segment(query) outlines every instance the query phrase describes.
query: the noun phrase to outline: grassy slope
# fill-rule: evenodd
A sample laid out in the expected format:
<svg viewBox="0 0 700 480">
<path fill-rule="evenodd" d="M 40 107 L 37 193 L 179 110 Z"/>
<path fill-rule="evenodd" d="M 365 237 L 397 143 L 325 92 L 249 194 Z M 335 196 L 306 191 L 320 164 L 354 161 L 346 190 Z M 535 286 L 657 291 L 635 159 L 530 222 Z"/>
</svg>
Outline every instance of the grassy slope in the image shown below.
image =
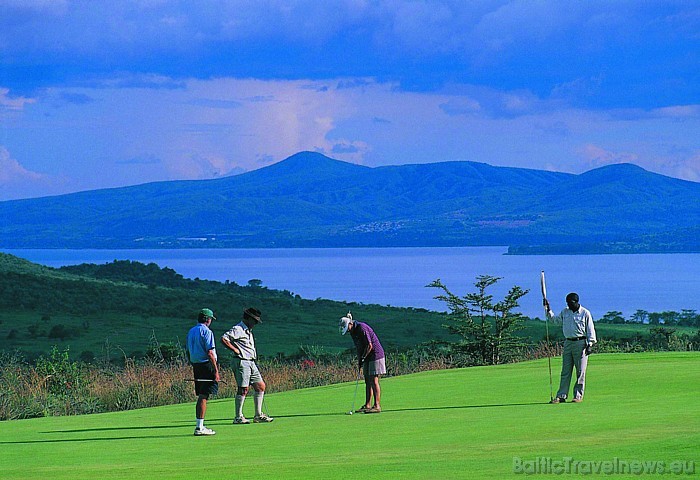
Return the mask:
<svg viewBox="0 0 700 480">
<path fill-rule="evenodd" d="M 269 425 L 231 426 L 232 400 L 210 401 L 207 424 L 219 432 L 214 438 L 193 438 L 193 403 L 120 413 L 7 422 L 0 424 L 0 469 L 3 479 L 62 478 L 233 478 L 244 472 L 257 478 L 523 478 L 512 473 L 514 455 L 530 461 L 541 455 L 557 460 L 570 456 L 583 461 L 630 460 L 700 460 L 700 405 L 697 401 L 697 381 L 700 376 L 700 353 L 668 353 L 625 355 L 595 355 L 590 362 L 587 398 L 583 404 L 548 405 L 549 390 L 546 360 L 499 366 L 430 372 L 383 380 L 384 412 L 379 415 L 344 415 L 353 399 L 354 383 L 269 395 L 265 402 L 277 420 Z M 558 373 L 561 360 L 553 358 L 553 370 Z M 363 460 L 363 452 L 371 451 L 371 460 Z"/>
</svg>

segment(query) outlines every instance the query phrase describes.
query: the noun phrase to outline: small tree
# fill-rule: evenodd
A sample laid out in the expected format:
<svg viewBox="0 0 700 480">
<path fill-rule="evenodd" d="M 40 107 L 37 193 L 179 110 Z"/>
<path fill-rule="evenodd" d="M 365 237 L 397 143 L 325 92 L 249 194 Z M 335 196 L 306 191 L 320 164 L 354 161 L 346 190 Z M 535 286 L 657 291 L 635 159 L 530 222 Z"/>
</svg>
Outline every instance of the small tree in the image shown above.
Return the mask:
<svg viewBox="0 0 700 480">
<path fill-rule="evenodd" d="M 616 324 L 624 324 L 625 320 L 622 314 L 622 312 L 618 311 L 609 311 L 598 320 L 599 323 Z"/>
<path fill-rule="evenodd" d="M 429 284 L 428 287 L 441 289 L 444 293 L 434 298 L 447 303 L 453 323 L 445 326 L 450 332 L 463 338 L 453 347 L 459 352 L 466 355 L 471 363 L 485 365 L 502 363 L 517 355 L 519 349 L 527 345 L 524 339 L 514 334 L 523 328 L 523 316 L 519 313 L 514 313 L 514 309 L 519 306 L 519 299 L 529 292 L 517 286 L 513 286 L 502 301 L 494 303 L 493 296 L 486 293 L 487 289 L 502 278 L 485 275 L 481 275 L 476 278 L 475 286 L 478 292 L 468 294 L 463 297 L 455 295 L 438 279 Z"/>
<path fill-rule="evenodd" d="M 639 323 L 642 324 L 648 322 L 649 315 L 648 311 L 638 309 L 631 317 L 631 322 L 635 323 Z"/>
</svg>

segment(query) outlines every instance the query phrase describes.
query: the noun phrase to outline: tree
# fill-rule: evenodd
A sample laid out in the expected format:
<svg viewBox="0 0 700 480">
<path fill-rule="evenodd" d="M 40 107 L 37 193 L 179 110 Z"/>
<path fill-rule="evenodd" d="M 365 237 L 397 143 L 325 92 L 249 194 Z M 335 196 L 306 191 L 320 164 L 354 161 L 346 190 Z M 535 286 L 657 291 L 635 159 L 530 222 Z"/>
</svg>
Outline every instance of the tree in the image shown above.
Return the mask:
<svg viewBox="0 0 700 480">
<path fill-rule="evenodd" d="M 625 320 L 622 314 L 622 312 L 618 311 L 609 311 L 597 321 L 601 323 L 616 324 L 624 324 Z"/>
<path fill-rule="evenodd" d="M 656 312 L 651 312 L 653 313 L 649 313 L 648 318 L 650 326 L 651 325 L 658 325 L 661 323 L 660 321 L 662 317 L 660 313 Z"/>
<path fill-rule="evenodd" d="M 650 330 L 652 341 L 662 348 L 667 350 L 671 340 L 675 335 L 677 329 L 661 326 L 656 327 L 651 327 Z"/>
<path fill-rule="evenodd" d="M 700 327 L 700 316 L 695 310 L 687 309 L 683 309 L 681 312 L 678 323 L 678 325 L 683 326 L 693 326 Z"/>
<path fill-rule="evenodd" d="M 644 323 L 648 323 L 649 319 L 649 312 L 644 310 L 639 310 L 639 309 L 631 316 L 630 321 L 634 323 L 638 323 L 642 324 Z"/>
<path fill-rule="evenodd" d="M 678 325 L 680 315 L 678 312 L 672 311 L 665 311 L 661 313 L 661 318 L 662 320 L 664 325 Z"/>
<path fill-rule="evenodd" d="M 438 279 L 429 284 L 428 287 L 441 289 L 444 293 L 434 297 L 447 303 L 453 323 L 444 326 L 452 333 L 459 335 L 462 339 L 452 347 L 466 356 L 468 363 L 486 365 L 502 363 L 517 355 L 519 349 L 527 345 L 524 339 L 514 334 L 523 328 L 523 318 L 521 314 L 512 312 L 519 306 L 518 300 L 529 292 L 517 286 L 513 286 L 502 301 L 494 303 L 493 296 L 486 293 L 487 289 L 502 278 L 480 274 L 476 279 L 475 286 L 477 291 L 461 297 L 454 294 Z"/>
</svg>

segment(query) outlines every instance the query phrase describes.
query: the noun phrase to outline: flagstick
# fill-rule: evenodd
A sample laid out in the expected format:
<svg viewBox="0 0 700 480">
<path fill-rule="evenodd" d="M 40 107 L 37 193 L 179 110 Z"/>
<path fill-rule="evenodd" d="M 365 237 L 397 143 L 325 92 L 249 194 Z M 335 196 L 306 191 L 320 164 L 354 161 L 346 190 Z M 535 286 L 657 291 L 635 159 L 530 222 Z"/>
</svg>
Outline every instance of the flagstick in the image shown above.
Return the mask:
<svg viewBox="0 0 700 480">
<path fill-rule="evenodd" d="M 544 316 L 545 316 L 546 337 L 547 343 L 547 355 L 549 371 L 550 395 L 550 401 L 552 401 L 554 397 L 553 396 L 552 373 L 551 367 L 550 344 L 548 325 L 548 313 L 546 305 L 544 308 L 545 310 Z M 544 271 L 541 271 L 541 287 L 543 299 L 544 301 L 546 298 L 546 292 L 545 275 Z"/>
</svg>

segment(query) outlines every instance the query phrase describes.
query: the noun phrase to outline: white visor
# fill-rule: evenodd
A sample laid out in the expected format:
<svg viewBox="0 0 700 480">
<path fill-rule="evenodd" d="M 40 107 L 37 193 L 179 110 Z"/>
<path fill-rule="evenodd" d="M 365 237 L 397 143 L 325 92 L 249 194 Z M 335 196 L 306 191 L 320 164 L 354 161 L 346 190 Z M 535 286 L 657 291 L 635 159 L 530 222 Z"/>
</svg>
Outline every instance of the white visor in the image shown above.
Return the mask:
<svg viewBox="0 0 700 480">
<path fill-rule="evenodd" d="M 342 317 L 340 320 L 339 325 L 339 331 L 341 335 L 345 335 L 348 331 L 349 325 L 352 320 L 346 317 Z"/>
</svg>

